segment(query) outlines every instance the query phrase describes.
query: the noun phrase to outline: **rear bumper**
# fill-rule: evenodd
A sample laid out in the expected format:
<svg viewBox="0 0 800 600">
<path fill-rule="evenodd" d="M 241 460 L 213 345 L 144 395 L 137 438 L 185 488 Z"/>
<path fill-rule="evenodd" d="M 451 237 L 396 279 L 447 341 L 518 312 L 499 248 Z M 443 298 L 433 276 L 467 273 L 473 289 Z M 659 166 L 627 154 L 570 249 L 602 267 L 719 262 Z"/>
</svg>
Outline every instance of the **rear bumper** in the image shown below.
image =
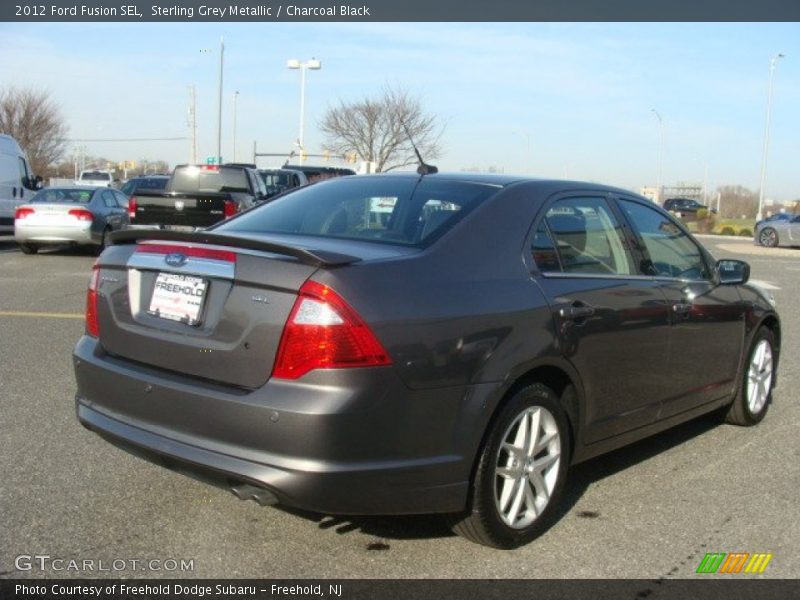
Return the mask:
<svg viewBox="0 0 800 600">
<path fill-rule="evenodd" d="M 76 225 L 43 225 L 33 226 L 27 225 L 17 222 L 15 225 L 15 240 L 19 243 L 47 243 L 58 244 L 65 243 L 88 244 L 99 243 L 92 234 L 92 223 L 83 223 Z"/>
<path fill-rule="evenodd" d="M 465 508 L 475 445 L 484 409 L 482 399 L 462 387 L 411 393 L 388 367 L 312 373 L 300 382 L 275 381 L 253 392 L 227 388 L 109 357 L 94 339 L 84 336 L 75 347 L 77 391 L 76 400 L 77 417 L 86 427 L 117 443 L 164 459 L 171 466 L 227 477 L 230 483 L 246 482 L 271 490 L 282 505 L 331 514 L 410 514 L 460 511 Z"/>
</svg>

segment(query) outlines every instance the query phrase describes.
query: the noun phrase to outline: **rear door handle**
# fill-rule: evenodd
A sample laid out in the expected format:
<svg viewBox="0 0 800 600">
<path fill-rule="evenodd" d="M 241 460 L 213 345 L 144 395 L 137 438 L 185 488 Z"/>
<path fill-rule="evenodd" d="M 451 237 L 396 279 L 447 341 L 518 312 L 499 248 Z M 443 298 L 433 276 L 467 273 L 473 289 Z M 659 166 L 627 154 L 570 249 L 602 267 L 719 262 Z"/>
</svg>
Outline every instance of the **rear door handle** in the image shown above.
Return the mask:
<svg viewBox="0 0 800 600">
<path fill-rule="evenodd" d="M 559 314 L 564 320 L 576 320 L 585 318 L 594 315 L 595 311 L 594 307 L 583 305 L 560 307 Z"/>
<path fill-rule="evenodd" d="M 672 308 L 674 313 L 679 314 L 686 314 L 690 312 L 692 308 L 692 304 L 682 303 L 675 303 Z"/>
</svg>

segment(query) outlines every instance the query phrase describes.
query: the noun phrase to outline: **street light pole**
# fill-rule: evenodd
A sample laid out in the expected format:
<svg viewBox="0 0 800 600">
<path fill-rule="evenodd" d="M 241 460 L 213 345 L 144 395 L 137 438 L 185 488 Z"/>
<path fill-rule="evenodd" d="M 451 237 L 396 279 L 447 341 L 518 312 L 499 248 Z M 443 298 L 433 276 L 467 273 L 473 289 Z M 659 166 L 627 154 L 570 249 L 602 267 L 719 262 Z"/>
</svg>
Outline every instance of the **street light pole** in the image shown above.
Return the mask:
<svg viewBox="0 0 800 600">
<path fill-rule="evenodd" d="M 774 73 L 779 59 L 784 57 L 783 53 L 778 53 L 770 59 L 766 112 L 764 136 L 762 154 L 759 195 L 759 202 L 756 220 L 759 221 L 763 219 L 763 210 L 765 195 L 766 171 L 768 152 L 771 111 Z"/>
<path fill-rule="evenodd" d="M 661 204 L 661 186 L 662 174 L 663 154 L 664 132 L 663 120 L 659 112 L 654 108 L 650 111 L 654 113 L 658 120 L 659 128 L 659 141 L 658 154 L 657 175 L 656 196 L 655 201 L 657 204 Z"/>
<path fill-rule="evenodd" d="M 221 146 L 222 142 L 222 121 L 223 99 L 223 76 L 224 54 L 224 39 L 221 35 L 220 42 L 219 80 L 218 103 L 218 116 L 217 149 L 217 165 L 222 162 Z"/>
<path fill-rule="evenodd" d="M 236 162 L 237 160 L 236 147 L 237 125 L 237 101 L 239 92 L 238 90 L 234 92 L 233 115 L 233 147 L 232 151 L 233 155 L 233 161 Z"/>
<path fill-rule="evenodd" d="M 305 102 L 305 89 L 306 69 L 317 70 L 321 69 L 321 61 L 314 58 L 304 62 L 295 59 L 291 59 L 286 62 L 289 69 L 300 69 L 301 73 L 300 108 L 300 119 L 298 143 L 301 151 L 301 163 L 303 158 L 303 152 L 305 148 L 304 143 L 304 124 Z"/>
</svg>

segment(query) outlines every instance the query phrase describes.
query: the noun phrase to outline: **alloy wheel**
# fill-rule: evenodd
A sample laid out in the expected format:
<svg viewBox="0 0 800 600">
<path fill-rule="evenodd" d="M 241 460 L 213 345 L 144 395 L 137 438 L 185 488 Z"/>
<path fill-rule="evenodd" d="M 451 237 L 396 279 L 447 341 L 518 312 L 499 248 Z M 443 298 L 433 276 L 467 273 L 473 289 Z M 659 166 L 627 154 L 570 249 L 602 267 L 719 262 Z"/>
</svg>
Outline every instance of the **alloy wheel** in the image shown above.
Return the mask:
<svg viewBox="0 0 800 600">
<path fill-rule="evenodd" d="M 759 237 L 759 241 L 762 246 L 771 247 L 777 246 L 778 241 L 777 234 L 774 229 L 768 228 L 761 231 Z"/>
<path fill-rule="evenodd" d="M 752 352 L 748 371 L 747 392 L 747 405 L 751 414 L 755 415 L 761 412 L 767 402 L 771 388 L 773 375 L 773 358 L 771 345 L 767 340 L 761 339 Z"/>
<path fill-rule="evenodd" d="M 552 413 L 540 405 L 528 408 L 518 415 L 505 432 L 497 456 L 494 473 L 495 493 L 495 505 L 499 515 L 505 524 L 514 529 L 522 529 L 532 524 L 548 505 L 558 480 L 561 451 L 561 441 L 556 421 Z"/>
</svg>

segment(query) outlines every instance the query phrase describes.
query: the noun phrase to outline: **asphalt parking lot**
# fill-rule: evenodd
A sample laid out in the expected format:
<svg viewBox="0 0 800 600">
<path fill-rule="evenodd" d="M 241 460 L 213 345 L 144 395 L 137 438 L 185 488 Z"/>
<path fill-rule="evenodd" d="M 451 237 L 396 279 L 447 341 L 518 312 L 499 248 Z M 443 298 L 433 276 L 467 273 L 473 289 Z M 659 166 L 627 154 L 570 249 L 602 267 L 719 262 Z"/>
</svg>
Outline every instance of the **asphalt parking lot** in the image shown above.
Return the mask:
<svg viewBox="0 0 800 600">
<path fill-rule="evenodd" d="M 752 278 L 774 293 L 783 319 L 782 361 L 773 406 L 763 424 L 747 430 L 704 418 L 573 468 L 560 520 L 546 535 L 526 547 L 508 553 L 484 548 L 454 536 L 435 516 L 346 518 L 296 512 L 239 501 L 232 494 L 131 457 L 82 428 L 74 418 L 71 349 L 83 330 L 83 304 L 93 254 L 70 250 L 23 256 L 9 237 L 0 237 L 0 396 L 3 410 L 0 422 L 0 454 L 3 458 L 0 492 L 0 577 L 114 577 L 423 578 L 692 578 L 705 552 L 769 552 L 774 556 L 763 576 L 794 579 L 800 576 L 800 521 L 796 518 L 800 451 L 800 368 L 796 359 L 800 348 L 800 250 L 756 248 L 751 241 L 717 237 L 700 238 L 717 257 L 743 258 L 752 264 Z M 17 569 L 19 555 L 41 555 L 79 561 L 192 560 L 192 571 L 146 570 L 130 567 L 109 571 Z"/>
</svg>

